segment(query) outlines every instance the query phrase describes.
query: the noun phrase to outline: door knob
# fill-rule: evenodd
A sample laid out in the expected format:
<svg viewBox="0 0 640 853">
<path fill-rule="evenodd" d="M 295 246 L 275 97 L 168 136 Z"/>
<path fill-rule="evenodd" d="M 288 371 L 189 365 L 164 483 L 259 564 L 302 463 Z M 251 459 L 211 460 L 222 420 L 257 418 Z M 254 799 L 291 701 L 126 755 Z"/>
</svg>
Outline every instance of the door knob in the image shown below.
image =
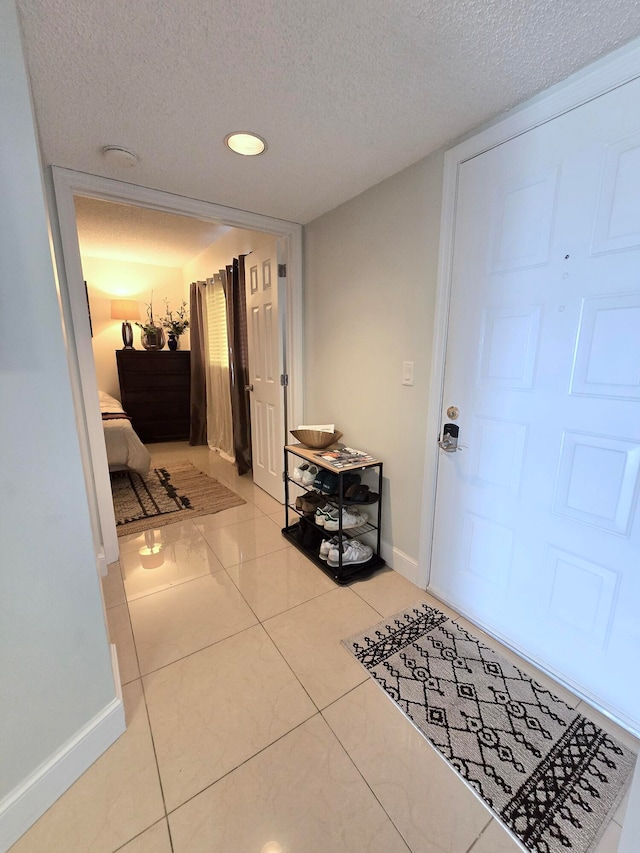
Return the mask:
<svg viewBox="0 0 640 853">
<path fill-rule="evenodd" d="M 254 390 L 254 385 L 252 384 L 248 385 L 245 385 L 245 391 L 253 392 Z"/>
</svg>

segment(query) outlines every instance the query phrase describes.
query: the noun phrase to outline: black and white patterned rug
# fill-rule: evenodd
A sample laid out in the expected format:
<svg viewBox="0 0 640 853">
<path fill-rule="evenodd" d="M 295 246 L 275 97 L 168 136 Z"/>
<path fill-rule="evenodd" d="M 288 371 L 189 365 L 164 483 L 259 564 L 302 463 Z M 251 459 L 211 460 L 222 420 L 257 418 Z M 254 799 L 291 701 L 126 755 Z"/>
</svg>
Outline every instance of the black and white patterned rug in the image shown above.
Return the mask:
<svg viewBox="0 0 640 853">
<path fill-rule="evenodd" d="M 401 709 L 527 850 L 543 853 L 584 853 L 592 850 L 622 797 L 636 757 L 617 741 L 438 610 L 421 602 L 344 642 L 346 646 Z"/>
<path fill-rule="evenodd" d="M 197 468 L 187 460 L 177 460 L 164 467 L 152 469 L 144 476 L 129 470 L 110 473 L 115 517 L 118 535 L 137 534 L 145 530 L 218 512 L 244 504 L 244 500 L 224 485 Z"/>
<path fill-rule="evenodd" d="M 112 494 L 117 527 L 138 520 L 177 512 L 190 508 L 190 500 L 184 495 L 179 495 L 171 481 L 171 476 L 165 468 L 152 469 L 145 477 L 131 470 L 112 472 L 111 477 Z"/>
</svg>

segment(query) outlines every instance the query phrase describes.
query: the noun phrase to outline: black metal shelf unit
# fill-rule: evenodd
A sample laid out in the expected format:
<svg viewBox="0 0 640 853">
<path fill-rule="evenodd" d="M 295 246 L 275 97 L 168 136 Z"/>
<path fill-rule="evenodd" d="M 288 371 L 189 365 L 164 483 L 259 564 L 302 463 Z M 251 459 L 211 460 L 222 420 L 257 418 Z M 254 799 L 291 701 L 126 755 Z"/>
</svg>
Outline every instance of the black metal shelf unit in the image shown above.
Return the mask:
<svg viewBox="0 0 640 853">
<path fill-rule="evenodd" d="M 370 574 L 386 564 L 380 555 L 382 503 L 383 464 L 380 460 L 338 469 L 325 462 L 312 451 L 300 445 L 287 445 L 284 450 L 285 494 L 285 526 L 282 531 L 284 537 L 337 583 L 343 585 Z M 292 456 L 337 475 L 338 485 L 336 494 L 326 496 L 326 500 L 338 510 L 338 529 L 329 531 L 305 516 L 295 505 L 295 497 L 291 492 L 291 483 L 302 492 L 313 491 L 313 484 L 305 485 L 293 479 L 290 472 Z M 376 507 L 376 518 L 356 528 L 342 529 L 342 509 L 348 506 L 362 506 L 351 502 L 345 502 L 343 483 L 345 475 L 362 472 L 370 469 L 375 477 L 378 499 L 375 504 L 367 504 L 367 511 L 371 512 Z M 342 543 L 346 539 L 359 538 L 367 535 L 373 551 L 371 559 L 364 563 L 343 565 Z M 319 542 L 336 536 L 339 541 L 337 566 L 331 566 L 319 557 Z"/>
</svg>

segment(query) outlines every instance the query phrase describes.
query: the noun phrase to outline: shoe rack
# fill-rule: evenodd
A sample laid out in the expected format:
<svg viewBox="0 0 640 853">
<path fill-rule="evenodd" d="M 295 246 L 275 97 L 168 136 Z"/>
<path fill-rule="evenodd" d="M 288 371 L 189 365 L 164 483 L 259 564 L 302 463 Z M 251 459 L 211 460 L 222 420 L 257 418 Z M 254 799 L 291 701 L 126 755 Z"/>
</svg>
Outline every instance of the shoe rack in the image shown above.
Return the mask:
<svg viewBox="0 0 640 853">
<path fill-rule="evenodd" d="M 282 531 L 284 537 L 338 584 L 347 584 L 353 580 L 370 574 L 386 564 L 380 555 L 382 504 L 383 462 L 376 459 L 343 467 L 337 467 L 320 458 L 321 451 L 309 449 L 302 445 L 286 445 L 284 449 L 285 525 Z M 295 468 L 306 463 L 334 475 L 333 482 L 337 482 L 335 493 L 325 495 L 326 501 L 338 510 L 338 529 L 329 531 L 304 514 L 296 505 L 296 497 L 315 490 L 313 482 L 304 484 L 294 479 L 292 475 Z M 344 495 L 350 481 L 349 474 L 358 474 L 378 496 L 376 503 L 360 504 L 347 500 Z M 363 563 L 343 562 L 343 544 L 350 539 L 358 539 L 373 548 L 372 558 Z M 322 539 L 338 538 L 338 564 L 334 566 L 319 558 L 319 550 Z M 353 509 L 368 512 L 368 521 L 361 526 L 343 529 L 343 509 Z"/>
</svg>

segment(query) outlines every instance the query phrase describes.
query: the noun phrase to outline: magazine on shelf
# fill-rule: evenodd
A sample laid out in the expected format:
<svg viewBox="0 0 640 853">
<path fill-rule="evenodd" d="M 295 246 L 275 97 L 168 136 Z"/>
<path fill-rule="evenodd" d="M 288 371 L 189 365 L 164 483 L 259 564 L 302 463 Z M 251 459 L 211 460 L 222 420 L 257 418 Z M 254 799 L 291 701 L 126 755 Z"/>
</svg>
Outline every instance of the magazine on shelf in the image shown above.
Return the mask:
<svg viewBox="0 0 640 853">
<path fill-rule="evenodd" d="M 377 461 L 374 457 L 362 451 L 348 447 L 344 447 L 336 450 L 326 450 L 317 452 L 315 455 L 323 461 L 335 468 L 341 468 L 361 464 L 366 464 Z"/>
</svg>

